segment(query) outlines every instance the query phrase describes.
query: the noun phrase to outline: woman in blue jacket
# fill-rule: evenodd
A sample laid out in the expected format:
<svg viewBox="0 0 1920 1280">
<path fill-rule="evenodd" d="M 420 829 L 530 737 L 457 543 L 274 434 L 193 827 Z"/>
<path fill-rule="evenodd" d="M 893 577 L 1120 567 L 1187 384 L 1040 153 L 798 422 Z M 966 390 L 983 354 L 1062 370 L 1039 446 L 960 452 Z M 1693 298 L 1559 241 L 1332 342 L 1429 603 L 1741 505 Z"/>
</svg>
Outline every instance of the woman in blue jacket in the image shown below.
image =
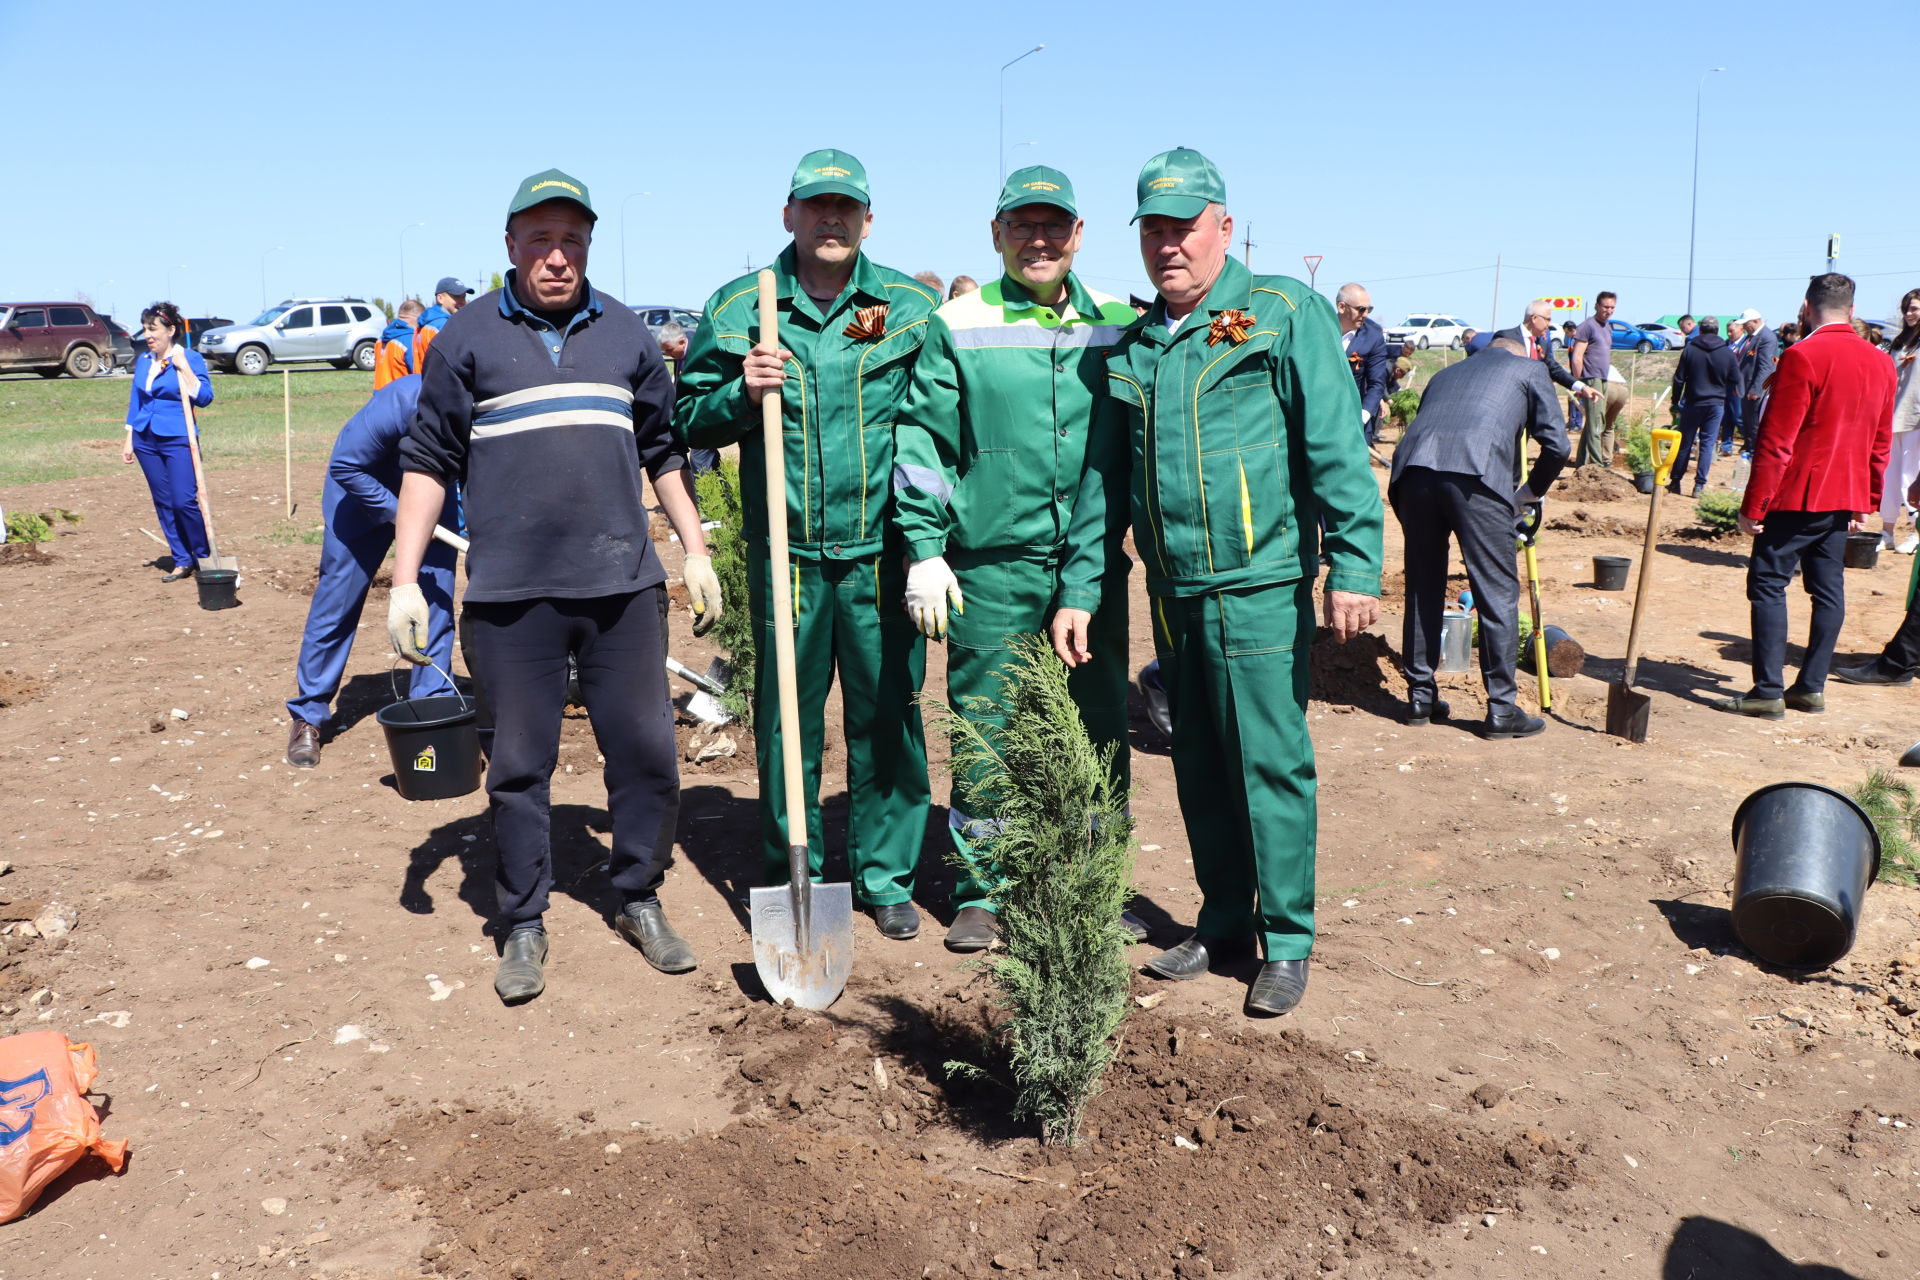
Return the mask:
<svg viewBox="0 0 1920 1280">
<path fill-rule="evenodd" d="M 191 575 L 199 559 L 210 554 L 199 503 L 183 398 L 200 408 L 212 403 L 213 392 L 205 361 L 183 341 L 186 329 L 176 305 L 161 301 L 144 310 L 141 317 L 148 353 L 140 356 L 134 366 L 122 461 L 129 465 L 138 460 L 147 479 L 161 529 L 171 551 L 172 568 L 162 581 L 178 581 Z"/>
</svg>

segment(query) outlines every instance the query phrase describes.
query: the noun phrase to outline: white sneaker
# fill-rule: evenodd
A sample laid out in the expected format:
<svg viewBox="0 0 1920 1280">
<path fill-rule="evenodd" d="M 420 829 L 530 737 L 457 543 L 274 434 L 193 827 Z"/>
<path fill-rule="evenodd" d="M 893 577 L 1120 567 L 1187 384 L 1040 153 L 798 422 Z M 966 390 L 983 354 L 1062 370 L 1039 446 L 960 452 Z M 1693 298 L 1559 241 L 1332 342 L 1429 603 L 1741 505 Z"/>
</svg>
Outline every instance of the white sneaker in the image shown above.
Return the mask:
<svg viewBox="0 0 1920 1280">
<path fill-rule="evenodd" d="M 1911 534 L 1895 548 L 1901 554 L 1912 555 L 1920 545 L 1920 534 Z"/>
<path fill-rule="evenodd" d="M 1880 549 L 1884 551 L 1894 551 L 1896 548 L 1896 542 L 1892 531 L 1883 529 Z"/>
</svg>

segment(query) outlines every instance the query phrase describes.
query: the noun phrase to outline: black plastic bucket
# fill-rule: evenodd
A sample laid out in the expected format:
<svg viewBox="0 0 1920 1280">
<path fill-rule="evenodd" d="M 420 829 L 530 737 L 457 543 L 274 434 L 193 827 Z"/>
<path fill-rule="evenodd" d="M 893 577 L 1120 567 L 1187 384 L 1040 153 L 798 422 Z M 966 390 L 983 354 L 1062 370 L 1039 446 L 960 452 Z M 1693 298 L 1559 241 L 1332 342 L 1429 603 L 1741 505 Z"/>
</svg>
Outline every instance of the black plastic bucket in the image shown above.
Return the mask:
<svg viewBox="0 0 1920 1280">
<path fill-rule="evenodd" d="M 203 610 L 214 611 L 238 607 L 236 591 L 238 574 L 236 570 L 220 569 L 200 569 L 196 576 L 200 606 Z"/>
<path fill-rule="evenodd" d="M 1656 477 L 1654 472 L 1636 472 L 1633 476 L 1633 483 L 1638 493 L 1650 495 L 1654 492 Z"/>
<path fill-rule="evenodd" d="M 1625 590 L 1632 561 L 1629 557 L 1608 555 L 1595 555 L 1593 559 L 1593 573 L 1597 589 L 1608 591 Z"/>
<path fill-rule="evenodd" d="M 1846 540 L 1843 559 L 1845 568 L 1868 569 L 1876 568 L 1883 535 L 1875 532 L 1860 531 L 1849 534 Z"/>
<path fill-rule="evenodd" d="M 1853 945 L 1864 897 L 1879 871 L 1881 851 L 1878 835 L 1866 812 L 1848 796 L 1819 784 L 1789 781 L 1772 784 L 1747 796 L 1731 821 L 1736 858 L 1732 911 L 1733 928 L 1743 944 L 1766 962 L 1786 968 L 1821 969 L 1844 957 Z"/>
<path fill-rule="evenodd" d="M 458 797 L 476 790 L 480 782 L 480 756 L 475 702 L 455 694 L 398 701 L 379 710 L 376 718 L 384 730 L 398 792 L 407 800 L 434 800 Z"/>
</svg>

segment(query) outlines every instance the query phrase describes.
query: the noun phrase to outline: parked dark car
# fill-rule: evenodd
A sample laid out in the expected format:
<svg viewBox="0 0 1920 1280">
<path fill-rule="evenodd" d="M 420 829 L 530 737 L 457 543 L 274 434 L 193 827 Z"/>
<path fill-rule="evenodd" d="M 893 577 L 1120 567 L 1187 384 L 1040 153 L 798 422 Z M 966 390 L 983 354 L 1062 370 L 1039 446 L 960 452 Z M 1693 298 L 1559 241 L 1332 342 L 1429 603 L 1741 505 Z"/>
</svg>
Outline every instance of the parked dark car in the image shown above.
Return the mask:
<svg viewBox="0 0 1920 1280">
<path fill-rule="evenodd" d="M 109 359 L 115 345 L 110 330 L 89 305 L 76 302 L 28 302 L 0 304 L 0 372 L 31 370 L 51 379 L 64 372 L 75 377 L 93 377 Z"/>
<path fill-rule="evenodd" d="M 112 337 L 113 347 L 111 362 L 106 371 L 111 372 L 130 370 L 140 352 L 146 350 L 144 338 L 137 339 L 109 315 L 101 317 Z"/>
</svg>

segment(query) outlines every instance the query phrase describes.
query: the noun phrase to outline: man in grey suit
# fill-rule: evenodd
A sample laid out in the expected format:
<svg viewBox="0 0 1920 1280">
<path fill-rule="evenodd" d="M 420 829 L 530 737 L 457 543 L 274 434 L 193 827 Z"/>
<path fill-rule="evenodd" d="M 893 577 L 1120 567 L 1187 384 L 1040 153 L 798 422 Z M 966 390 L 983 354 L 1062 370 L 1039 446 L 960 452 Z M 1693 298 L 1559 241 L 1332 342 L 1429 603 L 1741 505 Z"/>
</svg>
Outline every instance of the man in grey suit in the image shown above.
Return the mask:
<svg viewBox="0 0 1920 1280">
<path fill-rule="evenodd" d="M 1479 616 L 1481 670 L 1489 703 L 1483 735 L 1491 740 L 1529 736 L 1544 730 L 1544 720 L 1526 715 L 1516 704 L 1517 614 L 1516 519 L 1520 509 L 1540 499 L 1569 459 L 1570 443 L 1546 367 L 1513 338 L 1501 337 L 1479 355 L 1437 372 L 1424 393 L 1419 411 L 1396 451 L 1388 497 L 1403 528 L 1406 608 L 1403 636 L 1403 667 L 1409 687 L 1408 725 L 1422 725 L 1447 715 L 1447 705 L 1438 699 L 1433 667 L 1440 648 L 1450 534 L 1458 539 Z M 1539 443 L 1538 457 L 1522 485 L 1522 432 Z"/>
</svg>

